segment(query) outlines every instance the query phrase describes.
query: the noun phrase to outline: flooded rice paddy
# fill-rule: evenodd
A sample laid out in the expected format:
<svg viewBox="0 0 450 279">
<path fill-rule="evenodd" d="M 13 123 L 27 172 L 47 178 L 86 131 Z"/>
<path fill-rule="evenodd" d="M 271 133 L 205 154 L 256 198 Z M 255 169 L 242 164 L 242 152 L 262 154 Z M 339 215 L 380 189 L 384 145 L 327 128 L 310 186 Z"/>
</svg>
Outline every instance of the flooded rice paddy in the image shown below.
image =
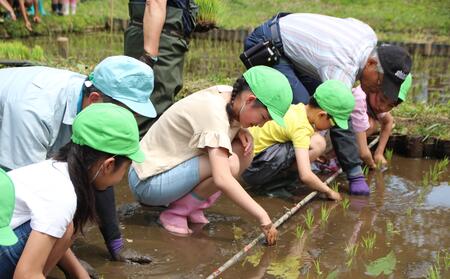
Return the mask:
<svg viewBox="0 0 450 279">
<path fill-rule="evenodd" d="M 450 278 L 450 174 L 448 165 L 438 180 L 425 187 L 424 175 L 438 161 L 394 156 L 389 170 L 383 173 L 371 172 L 368 177 L 373 192 L 370 197 L 348 196 L 345 179 L 340 177 L 337 181 L 344 185 L 340 190 L 346 197 L 343 202 L 337 203 L 316 198 L 301 209 L 279 228 L 279 240 L 277 246 L 268 248 L 262 245 L 253 248 L 247 256 L 224 273 L 220 278 L 370 278 L 377 275 L 387 278 L 424 278 L 431 275 L 431 268 L 439 270 L 440 276 L 431 278 Z M 206 226 L 194 228 L 195 233 L 190 237 L 176 237 L 167 232 L 156 222 L 161 208 L 143 207 L 135 203 L 125 181 L 116 188 L 116 199 L 121 221 L 122 232 L 128 247 L 153 257 L 153 261 L 149 266 L 111 262 L 97 227 L 93 226 L 86 232 L 86 236 L 77 240 L 74 246 L 75 253 L 96 268 L 103 278 L 205 278 L 261 233 L 253 219 L 225 197 L 221 198 L 216 206 L 206 212 L 211 223 Z M 193 40 L 185 62 L 186 93 L 203 87 L 202 81 L 231 83 L 244 69 L 238 58 L 242 43 Z M 447 57 L 425 57 L 414 55 L 414 70 L 415 76 L 412 98 L 417 102 L 438 103 L 449 101 L 450 75 Z M 69 35 L 69 60 L 60 63 L 86 71 L 85 65 L 93 65 L 105 57 L 123 53 L 123 34 L 101 34 Z M 275 221 L 295 204 L 293 200 L 255 196 L 256 200 L 268 211 Z M 59 61 L 55 38 L 31 38 L 24 43 L 42 46 L 50 59 Z M 298 192 L 297 202 L 309 192 L 301 188 Z M 64 278 L 61 272 L 53 271 L 52 278 Z"/>
<path fill-rule="evenodd" d="M 279 241 L 275 247 L 267 247 L 260 244 L 251 250 L 247 257 L 222 274 L 222 278 L 370 278 L 369 273 L 386 272 L 385 278 L 425 278 L 430 267 L 439 265 L 441 278 L 450 278 L 449 254 L 450 250 L 450 174 L 448 165 L 437 183 L 427 188 L 422 186 L 424 174 L 435 164 L 436 160 L 420 160 L 394 156 L 389 170 L 383 173 L 377 172 L 370 173 L 368 177 L 372 191 L 371 197 L 348 196 L 345 181 L 342 177 L 337 180 L 344 186 L 339 189 L 345 196 L 345 201 L 337 203 L 316 198 L 307 204 L 279 228 Z M 217 205 L 206 211 L 211 223 L 202 228 L 198 226 L 191 237 L 180 237 L 169 234 L 156 222 L 160 208 L 143 207 L 135 203 L 126 183 L 115 187 L 123 234 L 129 247 L 153 257 L 153 263 L 146 265 L 125 264 L 110 261 L 98 229 L 93 226 L 87 232 L 85 238 L 77 239 L 74 250 L 78 256 L 92 264 L 104 278 L 205 278 L 257 236 L 260 232 L 253 219 L 222 195 Z M 274 220 L 282 216 L 287 209 L 295 205 L 295 201 L 256 195 L 256 200 L 266 209 Z M 296 199 L 299 200 L 309 192 L 304 188 Z M 372 262 L 383 257 L 385 261 L 374 267 Z M 330 217 L 326 220 L 321 211 L 328 211 Z M 63 278 L 59 272 L 53 272 L 54 278 Z"/>
<path fill-rule="evenodd" d="M 185 60 L 184 77 L 190 87 L 184 90 L 196 90 L 202 87 L 202 80 L 221 82 L 227 81 L 231 82 L 244 71 L 244 67 L 239 59 L 239 55 L 242 51 L 243 44 L 239 42 L 231 42 L 195 39 L 190 42 L 190 48 Z M 414 101 L 432 104 L 450 101 L 450 78 L 449 57 L 427 57 L 413 54 L 414 63 L 413 68 L 414 77 L 413 88 L 410 95 Z M 104 58 L 111 55 L 118 55 L 123 53 L 123 33 L 102 33 L 78 34 L 68 34 L 69 42 L 69 65 L 84 70 L 84 65 L 94 65 Z M 58 58 L 58 51 L 56 37 L 34 37 L 21 41 L 30 46 L 39 45 L 43 48 L 46 55 L 53 60 Z M 198 84 L 194 83 L 199 80 Z"/>
</svg>

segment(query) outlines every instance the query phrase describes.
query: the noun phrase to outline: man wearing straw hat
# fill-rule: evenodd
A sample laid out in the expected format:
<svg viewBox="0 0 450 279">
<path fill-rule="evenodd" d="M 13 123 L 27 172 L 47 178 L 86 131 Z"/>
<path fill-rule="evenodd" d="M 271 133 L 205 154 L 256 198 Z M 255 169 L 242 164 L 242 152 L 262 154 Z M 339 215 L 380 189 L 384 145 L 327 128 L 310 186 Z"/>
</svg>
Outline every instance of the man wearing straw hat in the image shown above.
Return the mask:
<svg viewBox="0 0 450 279">
<path fill-rule="evenodd" d="M 113 56 L 105 59 L 99 63 L 88 77 L 84 75 L 65 70 L 42 66 L 0 69 L 0 151 L 0 167 L 10 170 L 45 160 L 50 157 L 70 140 L 72 132 L 72 124 L 77 114 L 83 109 L 93 103 L 113 103 L 127 108 L 136 114 L 152 117 L 156 116 L 155 110 L 149 98 L 153 89 L 153 71 L 148 65 L 136 59 L 126 56 Z M 97 201 L 96 206 L 99 219 L 100 229 L 108 249 L 113 259 L 121 261 L 135 261 L 141 263 L 148 263 L 151 259 L 125 249 L 118 223 L 113 186 L 106 190 L 96 192 Z"/>
</svg>

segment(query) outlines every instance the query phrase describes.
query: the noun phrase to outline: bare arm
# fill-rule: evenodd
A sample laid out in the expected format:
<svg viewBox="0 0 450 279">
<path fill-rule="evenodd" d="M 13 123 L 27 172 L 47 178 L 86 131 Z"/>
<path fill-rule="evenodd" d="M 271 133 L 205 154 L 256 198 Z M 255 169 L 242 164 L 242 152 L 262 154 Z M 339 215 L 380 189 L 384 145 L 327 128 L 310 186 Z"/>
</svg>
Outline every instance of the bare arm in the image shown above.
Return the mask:
<svg viewBox="0 0 450 279">
<path fill-rule="evenodd" d="M 250 196 L 233 176 L 230 170 L 227 150 L 220 148 L 208 148 L 208 152 L 214 183 L 218 188 L 234 202 L 258 220 L 261 225 L 266 225 L 271 223 L 271 219 L 265 210 L 256 202 Z"/>
<path fill-rule="evenodd" d="M 166 8 L 167 0 L 147 0 L 144 15 L 143 22 L 144 44 L 144 49 L 146 53 L 153 57 L 158 56 L 159 52 L 159 47 L 160 37 L 165 20 L 166 14 Z"/>
<path fill-rule="evenodd" d="M 14 11 L 11 6 L 7 0 L 0 0 L 0 5 L 1 5 L 7 10 L 11 17 L 11 19 L 15 21 L 16 20 L 16 16 L 14 12 Z"/>
<path fill-rule="evenodd" d="M 394 119 L 390 112 L 387 112 L 384 117 L 380 120 L 381 128 L 379 142 L 374 154 L 374 158 L 377 163 L 380 162 L 385 165 L 386 161 L 384 157 L 384 151 L 390 136 L 391 135 L 394 124 Z"/>
<path fill-rule="evenodd" d="M 75 255 L 71 250 L 72 249 L 68 249 L 61 259 L 59 260 L 58 264 L 62 269 L 66 276 L 66 277 L 71 278 L 90 278 L 89 274 L 81 264 L 79 260 L 77 259 Z"/>
<path fill-rule="evenodd" d="M 295 153 L 298 171 L 299 172 L 300 180 L 304 183 L 309 187 L 315 190 L 326 194 L 328 198 L 335 200 L 340 200 L 341 198 L 339 194 L 331 189 L 316 176 L 311 170 L 310 162 L 309 157 L 309 153 L 308 149 L 295 148 Z"/>
<path fill-rule="evenodd" d="M 39 16 L 39 13 L 38 0 L 33 0 L 34 12 L 33 21 L 37 23 L 40 23 L 41 20 Z"/>
<path fill-rule="evenodd" d="M 372 155 L 367 143 L 367 139 L 366 132 L 355 132 L 356 138 L 358 144 L 359 150 L 359 154 L 361 158 L 364 162 L 367 165 L 371 168 L 375 168 L 376 166 L 374 161 L 372 157 Z"/>
<path fill-rule="evenodd" d="M 30 31 L 32 31 L 32 29 L 30 21 L 29 21 L 27 12 L 25 6 L 24 0 L 19 0 L 19 4 L 21 13 L 25 23 L 26 28 Z"/>
<path fill-rule="evenodd" d="M 44 269 L 45 271 L 46 263 L 55 244 L 57 240 L 57 238 L 51 236 L 34 230 L 32 230 L 24 248 L 22 255 L 21 255 L 14 274 L 14 279 L 27 278 L 45 278 Z"/>
</svg>

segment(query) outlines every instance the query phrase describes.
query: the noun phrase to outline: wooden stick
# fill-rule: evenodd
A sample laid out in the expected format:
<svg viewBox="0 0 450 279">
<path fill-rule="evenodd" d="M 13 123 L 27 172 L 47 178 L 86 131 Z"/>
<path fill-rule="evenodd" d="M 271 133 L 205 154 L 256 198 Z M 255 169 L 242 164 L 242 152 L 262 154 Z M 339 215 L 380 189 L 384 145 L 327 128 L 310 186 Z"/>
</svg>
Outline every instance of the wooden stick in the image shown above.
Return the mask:
<svg viewBox="0 0 450 279">
<path fill-rule="evenodd" d="M 260 241 L 264 239 L 265 237 L 264 233 L 261 233 L 260 235 L 247 245 L 231 258 L 207 277 L 207 279 L 211 279 L 216 278 L 221 274 L 227 269 L 237 262 L 252 248 Z M 315 191 L 309 194 L 281 217 L 274 223 L 275 228 L 277 228 L 289 218 L 297 212 L 302 206 L 308 202 L 319 193 Z M 327 185 L 331 182 L 342 172 L 342 168 L 339 168 L 334 174 L 327 178 L 325 182 Z M 379 135 L 369 144 L 369 148 L 373 147 L 379 140 Z"/>
</svg>

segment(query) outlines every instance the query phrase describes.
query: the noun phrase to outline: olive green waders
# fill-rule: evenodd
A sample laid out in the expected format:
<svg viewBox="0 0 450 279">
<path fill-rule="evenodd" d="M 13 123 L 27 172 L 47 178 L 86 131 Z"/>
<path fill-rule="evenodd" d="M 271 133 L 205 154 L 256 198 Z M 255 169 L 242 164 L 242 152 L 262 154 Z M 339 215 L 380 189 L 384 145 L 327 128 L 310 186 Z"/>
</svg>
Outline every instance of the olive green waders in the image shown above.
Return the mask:
<svg viewBox="0 0 450 279">
<path fill-rule="evenodd" d="M 155 107 L 158 117 L 169 107 L 173 104 L 175 95 L 181 90 L 183 83 L 183 73 L 184 57 L 185 53 L 188 49 L 188 45 L 183 35 L 182 9 L 167 6 L 166 18 L 160 38 L 159 52 L 158 59 L 153 68 L 155 77 L 154 82 L 154 90 L 151 96 L 151 100 Z M 143 32 L 142 23 L 145 7 L 145 3 L 129 3 L 131 23 L 125 32 L 124 45 L 124 54 L 138 59 L 144 52 Z M 141 116 L 137 116 L 141 139 L 150 127 L 158 118 L 152 119 Z"/>
</svg>

